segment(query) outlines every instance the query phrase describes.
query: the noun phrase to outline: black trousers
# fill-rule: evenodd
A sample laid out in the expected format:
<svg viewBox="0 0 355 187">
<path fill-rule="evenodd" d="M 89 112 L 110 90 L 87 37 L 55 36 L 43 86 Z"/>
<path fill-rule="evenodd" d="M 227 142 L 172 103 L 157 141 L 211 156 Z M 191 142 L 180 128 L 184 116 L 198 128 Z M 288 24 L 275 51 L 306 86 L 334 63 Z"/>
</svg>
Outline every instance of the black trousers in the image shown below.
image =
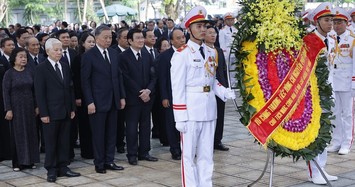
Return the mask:
<svg viewBox="0 0 355 187">
<path fill-rule="evenodd" d="M 166 132 L 165 119 L 164 120 L 165 116 L 164 113 L 165 113 L 161 102 L 160 95 L 157 94 L 154 100 L 152 108 L 152 120 L 153 124 L 152 131 L 153 136 L 158 136 L 161 144 L 168 144 L 168 140 Z"/>
<path fill-rule="evenodd" d="M 45 149 L 45 145 L 43 131 L 43 125 L 41 121 L 39 114 L 37 117 L 36 115 L 36 124 L 38 137 L 39 147 L 43 149 Z"/>
<path fill-rule="evenodd" d="M 70 142 L 70 128 L 71 121 L 69 117 L 62 120 L 50 120 L 50 124 L 43 124 L 43 131 L 46 147 L 45 153 L 46 153 L 44 166 L 47 170 L 49 175 L 55 175 L 57 171 L 64 173 L 69 170 L 67 166 L 70 162 L 69 156 Z"/>
<path fill-rule="evenodd" d="M 151 148 L 150 145 L 150 136 L 151 132 L 150 113 L 152 105 L 146 105 L 141 105 L 126 106 L 125 112 L 126 116 L 126 130 L 127 152 L 127 158 L 135 158 L 138 156 L 146 156 L 149 152 Z"/>
<path fill-rule="evenodd" d="M 71 120 L 70 131 L 70 148 L 69 153 L 70 159 L 74 159 L 75 156 L 74 149 L 76 142 L 76 141 L 78 137 L 78 119 L 77 114 L 74 119 Z"/>
<path fill-rule="evenodd" d="M 222 137 L 223 139 L 224 124 L 225 106 L 225 102 L 223 102 L 220 98 L 216 97 L 217 103 L 217 118 L 214 140 L 214 144 L 218 144 L 221 143 Z"/>
<path fill-rule="evenodd" d="M 93 153 L 92 136 L 91 127 L 89 122 L 89 118 L 86 107 L 77 107 L 77 111 L 76 115 L 78 120 L 79 133 L 80 141 L 81 157 L 88 159 L 90 159 L 94 158 Z"/>
<path fill-rule="evenodd" d="M 118 150 L 120 147 L 124 147 L 125 145 L 124 139 L 125 137 L 125 109 L 121 110 L 119 110 L 118 113 L 117 131 L 117 137 L 116 146 Z"/>
<path fill-rule="evenodd" d="M 170 147 L 170 152 L 173 154 L 179 154 L 181 153 L 180 142 L 180 135 L 179 131 L 175 128 L 175 124 L 173 111 L 172 107 L 168 107 L 170 108 L 164 108 L 165 116 L 165 118 L 166 132 Z"/>
<path fill-rule="evenodd" d="M 92 133 L 92 139 L 94 158 L 94 162 L 95 166 L 101 169 L 104 168 L 104 164 L 112 164 L 114 160 L 116 140 L 117 128 L 117 110 L 113 109 L 107 112 L 96 112 L 95 114 L 89 115 L 89 119 L 91 127 Z"/>
<path fill-rule="evenodd" d="M 1 105 L 4 103 L 0 103 L 0 143 L 0 162 L 4 160 L 8 160 L 12 159 L 11 148 L 11 142 L 9 142 L 11 137 L 11 133 L 10 128 L 9 121 L 4 119 L 5 118 L 5 114 L 4 109 Z M 4 102 L 1 100 L 0 98 L 0 102 Z"/>
</svg>

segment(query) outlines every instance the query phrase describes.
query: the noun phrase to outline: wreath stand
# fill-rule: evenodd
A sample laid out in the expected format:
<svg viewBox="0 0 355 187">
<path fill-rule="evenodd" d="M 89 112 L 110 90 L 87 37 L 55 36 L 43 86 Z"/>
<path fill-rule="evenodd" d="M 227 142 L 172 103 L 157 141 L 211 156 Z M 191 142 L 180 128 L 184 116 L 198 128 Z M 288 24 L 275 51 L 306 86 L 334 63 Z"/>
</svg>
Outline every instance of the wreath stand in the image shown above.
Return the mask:
<svg viewBox="0 0 355 187">
<path fill-rule="evenodd" d="M 255 181 L 248 185 L 248 187 L 251 187 L 261 180 L 264 175 L 268 167 L 268 165 L 270 161 L 270 155 L 271 157 L 270 173 L 269 180 L 269 187 L 272 187 L 273 181 L 274 164 L 275 162 L 275 153 L 273 150 L 269 149 L 267 151 L 267 157 L 265 165 L 263 170 L 261 174 Z M 331 184 L 325 175 L 323 171 L 320 167 L 318 163 L 313 159 L 312 160 L 315 164 L 315 165 L 320 172 L 322 176 L 326 181 L 328 186 L 331 187 L 333 186 Z"/>
</svg>

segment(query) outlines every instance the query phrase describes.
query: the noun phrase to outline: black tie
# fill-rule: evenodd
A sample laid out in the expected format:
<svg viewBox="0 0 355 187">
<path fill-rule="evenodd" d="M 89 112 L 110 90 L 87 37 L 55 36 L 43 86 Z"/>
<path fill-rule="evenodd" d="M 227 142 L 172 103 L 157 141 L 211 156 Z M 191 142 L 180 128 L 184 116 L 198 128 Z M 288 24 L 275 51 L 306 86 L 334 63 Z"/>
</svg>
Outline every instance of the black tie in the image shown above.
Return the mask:
<svg viewBox="0 0 355 187">
<path fill-rule="evenodd" d="M 67 55 L 67 51 L 64 51 L 63 54 L 63 58 L 64 62 L 66 62 L 69 66 L 69 60 Z"/>
<path fill-rule="evenodd" d="M 230 31 L 232 34 L 232 28 L 230 26 Z"/>
<path fill-rule="evenodd" d="M 337 41 L 339 45 L 340 42 L 340 36 L 337 36 Z"/>
<path fill-rule="evenodd" d="M 328 51 L 328 39 L 326 37 L 324 40 L 325 45 L 326 45 Z"/>
<path fill-rule="evenodd" d="M 60 70 L 58 66 L 58 63 L 56 63 L 55 66 L 55 70 L 60 79 L 63 80 L 63 78 Z"/>
<path fill-rule="evenodd" d="M 103 53 L 104 55 L 105 60 L 109 65 L 110 63 L 110 62 L 108 58 L 106 50 L 105 49 Z"/>
<path fill-rule="evenodd" d="M 151 47 L 150 52 L 150 54 L 152 58 L 152 60 L 156 59 L 154 57 L 153 49 Z"/>
<path fill-rule="evenodd" d="M 137 53 L 138 59 L 138 61 L 141 61 L 141 56 L 139 52 Z"/>
<path fill-rule="evenodd" d="M 37 57 L 34 57 L 35 66 L 36 65 L 38 65 Z"/>
<path fill-rule="evenodd" d="M 201 46 L 199 49 L 201 54 L 204 59 L 205 59 L 205 56 L 203 47 Z"/>
</svg>

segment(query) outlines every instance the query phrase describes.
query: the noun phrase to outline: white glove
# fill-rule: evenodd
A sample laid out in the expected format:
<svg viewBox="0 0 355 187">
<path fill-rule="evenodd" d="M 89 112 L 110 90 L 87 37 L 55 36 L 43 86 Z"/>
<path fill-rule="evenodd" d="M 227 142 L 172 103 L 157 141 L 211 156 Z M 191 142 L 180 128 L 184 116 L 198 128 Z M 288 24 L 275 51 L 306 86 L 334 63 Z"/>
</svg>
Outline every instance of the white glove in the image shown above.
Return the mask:
<svg viewBox="0 0 355 187">
<path fill-rule="evenodd" d="M 233 101 L 236 97 L 235 93 L 232 89 L 231 91 L 231 88 L 227 88 L 224 96 L 226 99 L 233 99 Z"/>
<path fill-rule="evenodd" d="M 176 122 L 176 125 L 175 126 L 178 131 L 182 133 L 185 133 L 187 130 L 187 126 L 186 122 Z"/>
</svg>

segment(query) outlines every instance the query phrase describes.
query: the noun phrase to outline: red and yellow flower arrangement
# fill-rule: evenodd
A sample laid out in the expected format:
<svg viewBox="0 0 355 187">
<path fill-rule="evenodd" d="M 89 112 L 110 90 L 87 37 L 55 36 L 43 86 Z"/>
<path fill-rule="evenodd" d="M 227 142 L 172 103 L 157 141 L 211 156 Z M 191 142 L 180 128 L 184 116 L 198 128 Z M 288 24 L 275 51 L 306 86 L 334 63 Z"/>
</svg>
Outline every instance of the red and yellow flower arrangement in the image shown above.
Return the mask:
<svg viewBox="0 0 355 187">
<path fill-rule="evenodd" d="M 297 1 L 285 0 L 240 0 L 242 7 L 237 26 L 238 32 L 234 37 L 233 50 L 236 56 L 237 86 L 243 99 L 243 103 L 239 110 L 242 115 L 241 120 L 258 142 L 274 151 L 277 156 L 292 156 L 296 160 L 301 159 L 310 160 L 323 151 L 330 141 L 331 126 L 330 119 L 332 115 L 330 108 L 333 104 L 331 98 L 331 88 L 327 81 L 328 71 L 323 53 L 325 45 L 314 34 L 304 35 L 304 29 L 294 14 L 300 6 Z"/>
</svg>

